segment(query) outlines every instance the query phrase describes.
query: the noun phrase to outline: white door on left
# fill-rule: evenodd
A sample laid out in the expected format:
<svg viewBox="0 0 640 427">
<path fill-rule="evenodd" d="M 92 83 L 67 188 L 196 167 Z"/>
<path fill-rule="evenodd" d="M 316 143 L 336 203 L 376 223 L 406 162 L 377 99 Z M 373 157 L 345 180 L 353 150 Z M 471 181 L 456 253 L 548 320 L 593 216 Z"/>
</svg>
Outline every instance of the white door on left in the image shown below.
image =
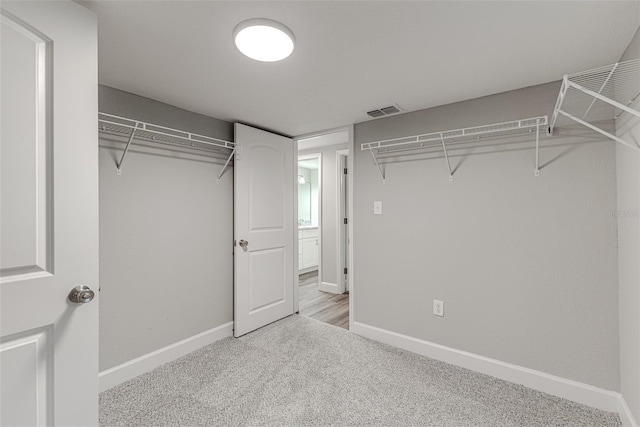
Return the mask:
<svg viewBox="0 0 640 427">
<path fill-rule="evenodd" d="M 0 129 L 0 426 L 35 425 L 97 426 L 98 322 L 98 259 L 97 26 L 95 16 L 85 8 L 73 2 L 19 2 L 3 1 L 0 5 L 0 78 L 1 82 Z M 70 291 L 81 284 L 95 290 L 95 298 L 89 302 L 90 292 L 82 293 L 74 304 L 69 298 Z"/>
</svg>

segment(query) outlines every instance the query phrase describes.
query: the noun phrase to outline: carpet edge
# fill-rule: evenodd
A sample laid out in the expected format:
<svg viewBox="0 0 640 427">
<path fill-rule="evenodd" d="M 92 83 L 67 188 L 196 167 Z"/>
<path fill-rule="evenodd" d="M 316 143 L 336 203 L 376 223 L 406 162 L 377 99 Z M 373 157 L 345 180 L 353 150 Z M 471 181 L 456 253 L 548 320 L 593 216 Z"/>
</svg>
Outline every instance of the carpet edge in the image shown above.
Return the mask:
<svg viewBox="0 0 640 427">
<path fill-rule="evenodd" d="M 424 356 L 514 383 L 523 385 L 532 389 L 598 409 L 619 414 L 621 419 L 627 418 L 621 412 L 622 407 L 620 402 L 623 397 L 620 393 L 603 389 L 597 387 L 494 359 L 423 340 L 355 321 L 351 332 L 364 337 L 387 344 Z"/>
<path fill-rule="evenodd" d="M 232 321 L 164 347 L 131 360 L 98 373 L 99 387 L 99 392 L 105 391 L 167 363 L 179 358 L 210 344 L 233 335 L 233 321 Z"/>
</svg>

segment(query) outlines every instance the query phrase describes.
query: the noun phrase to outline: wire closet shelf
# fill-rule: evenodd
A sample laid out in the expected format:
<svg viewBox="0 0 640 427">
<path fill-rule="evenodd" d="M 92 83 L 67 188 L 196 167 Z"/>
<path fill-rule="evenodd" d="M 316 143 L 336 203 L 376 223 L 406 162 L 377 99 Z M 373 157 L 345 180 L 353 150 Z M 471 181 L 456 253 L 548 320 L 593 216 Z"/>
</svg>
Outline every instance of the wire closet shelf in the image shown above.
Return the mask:
<svg viewBox="0 0 640 427">
<path fill-rule="evenodd" d="M 431 148 L 436 147 L 441 147 L 444 153 L 449 173 L 449 180 L 453 182 L 453 172 L 449 161 L 447 147 L 455 144 L 469 142 L 496 137 L 535 132 L 536 146 L 535 176 L 539 176 L 539 140 L 540 130 L 546 131 L 548 124 L 548 116 L 535 117 L 506 122 L 430 133 L 370 142 L 360 144 L 362 151 L 369 150 L 384 182 L 386 181 L 385 173 L 379 161 L 379 155 Z"/>
<path fill-rule="evenodd" d="M 135 139 L 160 144 L 216 153 L 227 156 L 227 160 L 217 178 L 218 182 L 234 156 L 236 148 L 233 142 L 157 125 L 115 115 L 99 112 L 98 117 L 99 131 L 106 134 L 128 138 L 127 143 L 120 159 L 116 164 L 117 174 L 121 175 L 122 166 L 133 140 Z"/>
<path fill-rule="evenodd" d="M 598 121 L 615 119 L 618 125 L 619 121 L 634 117 L 640 118 L 640 59 L 636 59 L 617 63 L 565 76 L 556 103 L 549 130 L 550 135 L 557 126 L 559 117 L 563 116 L 633 149 L 640 150 L 640 146 L 634 142 L 625 140 L 595 125 Z"/>
</svg>

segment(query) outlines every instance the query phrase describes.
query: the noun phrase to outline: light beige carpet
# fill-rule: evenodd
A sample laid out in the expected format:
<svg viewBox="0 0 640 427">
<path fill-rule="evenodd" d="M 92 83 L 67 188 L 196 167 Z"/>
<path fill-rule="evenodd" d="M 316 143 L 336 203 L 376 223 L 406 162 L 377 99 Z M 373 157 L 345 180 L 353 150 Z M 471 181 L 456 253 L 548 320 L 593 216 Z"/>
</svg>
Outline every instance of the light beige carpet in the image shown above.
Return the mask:
<svg viewBox="0 0 640 427">
<path fill-rule="evenodd" d="M 100 425 L 105 426 L 220 426 L 267 425 L 302 426 L 320 425 L 355 426 L 620 426 L 618 414 L 600 411 L 524 387 L 368 340 L 343 329 L 300 316 L 294 315 L 238 339 L 227 338 L 100 394 Z"/>
</svg>

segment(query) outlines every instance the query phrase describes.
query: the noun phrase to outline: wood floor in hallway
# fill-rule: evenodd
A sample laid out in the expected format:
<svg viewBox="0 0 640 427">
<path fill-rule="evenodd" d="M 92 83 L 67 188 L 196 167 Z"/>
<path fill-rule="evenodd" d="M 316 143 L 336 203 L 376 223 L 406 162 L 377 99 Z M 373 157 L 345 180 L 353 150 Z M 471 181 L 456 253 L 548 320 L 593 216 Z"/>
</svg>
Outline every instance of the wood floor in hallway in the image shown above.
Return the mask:
<svg viewBox="0 0 640 427">
<path fill-rule="evenodd" d="M 318 290 L 318 277 L 316 272 L 307 273 L 300 276 L 299 301 L 299 309 L 300 314 L 329 324 L 347 329 L 349 328 L 349 294 L 335 294 L 324 292 Z"/>
</svg>

